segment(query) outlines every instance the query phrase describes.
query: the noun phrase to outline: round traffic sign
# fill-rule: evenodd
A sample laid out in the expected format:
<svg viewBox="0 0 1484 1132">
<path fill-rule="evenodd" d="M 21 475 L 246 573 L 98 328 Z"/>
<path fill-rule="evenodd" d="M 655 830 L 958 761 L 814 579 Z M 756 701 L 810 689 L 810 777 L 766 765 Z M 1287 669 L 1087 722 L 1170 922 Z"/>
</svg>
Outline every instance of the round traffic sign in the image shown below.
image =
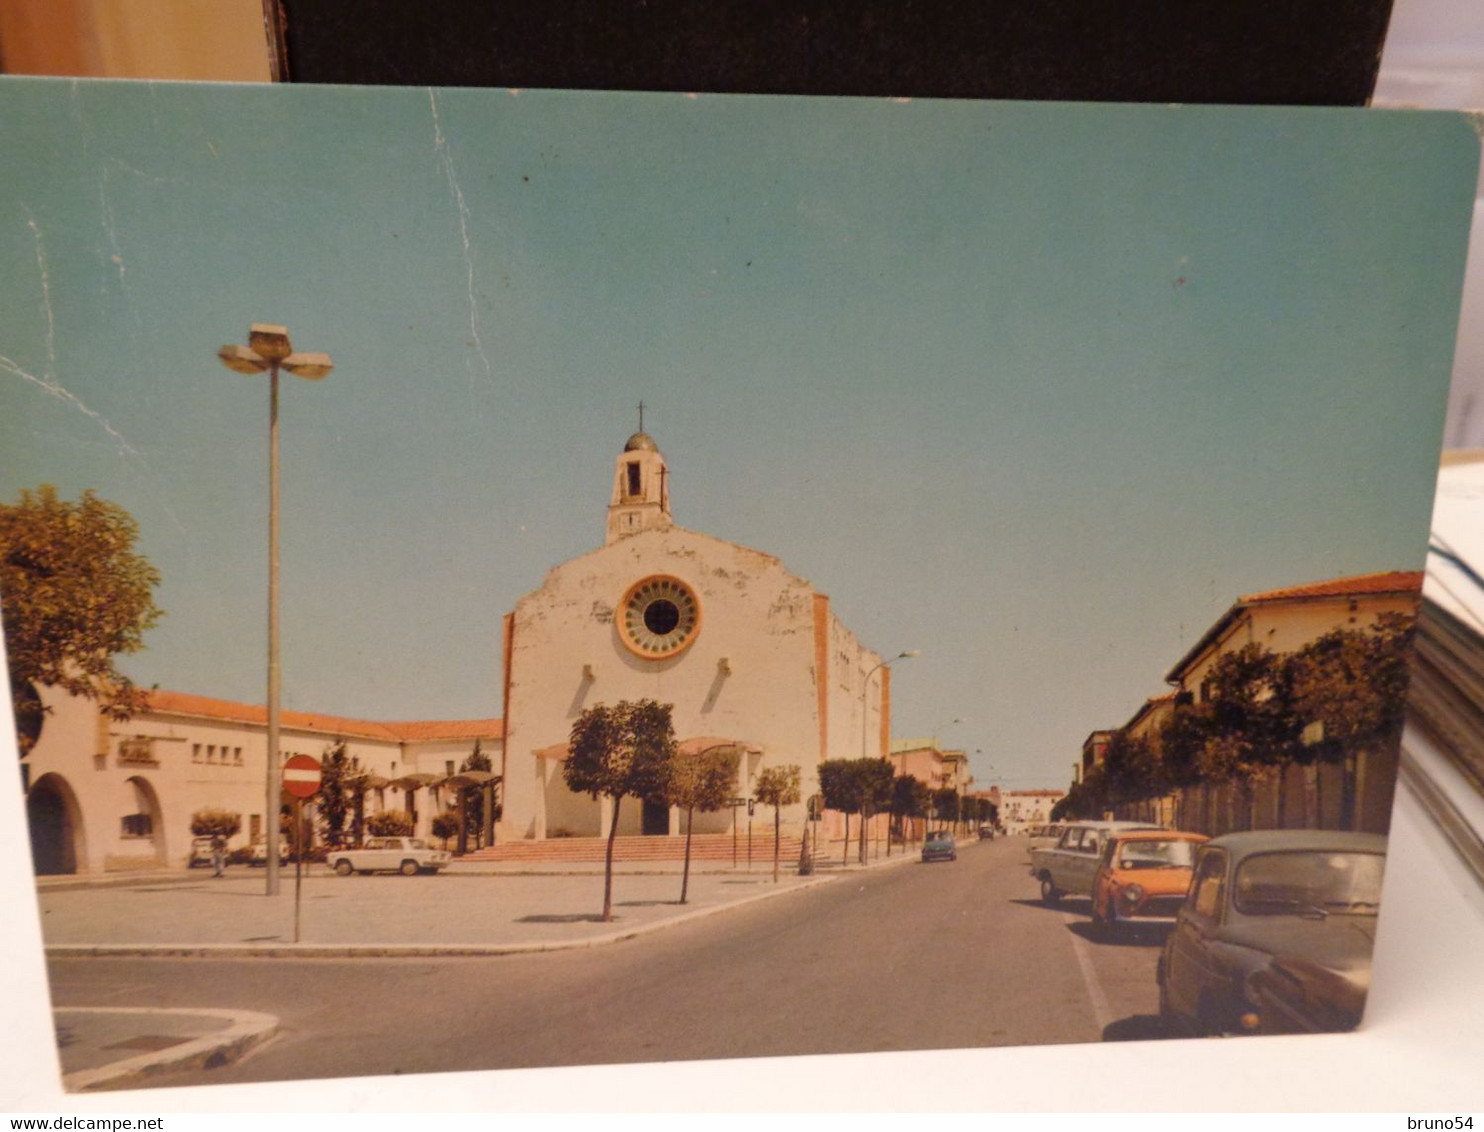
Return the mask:
<svg viewBox="0 0 1484 1132">
<path fill-rule="evenodd" d="M 282 775 L 282 787 L 284 791 L 298 798 L 309 798 L 319 791 L 321 780 L 321 764 L 313 757 L 301 754 L 291 756 L 284 764 Z"/>
</svg>

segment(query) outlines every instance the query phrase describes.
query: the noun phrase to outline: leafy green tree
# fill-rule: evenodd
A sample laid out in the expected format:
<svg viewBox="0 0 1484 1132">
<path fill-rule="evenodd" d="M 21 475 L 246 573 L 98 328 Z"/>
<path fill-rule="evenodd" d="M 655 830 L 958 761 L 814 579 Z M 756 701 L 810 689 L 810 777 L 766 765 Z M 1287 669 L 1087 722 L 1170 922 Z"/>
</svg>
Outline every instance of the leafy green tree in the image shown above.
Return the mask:
<svg viewBox="0 0 1484 1132">
<path fill-rule="evenodd" d="M 730 747 L 706 750 L 693 756 L 677 756 L 671 769 L 667 801 L 686 811 L 686 839 L 680 904 L 687 903 L 693 820 L 695 811 L 714 812 L 725 807 L 734 794 L 740 757 L 736 750 Z"/>
<path fill-rule="evenodd" d="M 463 800 L 463 811 L 465 815 L 465 837 L 473 839 L 476 847 L 483 847 L 485 793 L 483 789 L 469 788 L 465 793 Z M 492 772 L 492 762 L 489 756 L 482 751 L 481 741 L 476 739 L 471 754 L 464 759 L 459 767 L 459 773 L 473 771 Z"/>
<path fill-rule="evenodd" d="M 888 806 L 889 811 L 900 826 L 904 827 L 906 818 L 926 817 L 931 801 L 931 792 L 928 786 L 915 777 L 905 775 L 894 778 L 892 785 L 892 794 Z"/>
<path fill-rule="evenodd" d="M 1408 682 L 1408 665 L 1415 621 L 1398 613 L 1383 614 L 1369 631 L 1334 631 L 1319 638 L 1288 658 L 1287 675 L 1292 728 L 1302 734 L 1305 728 L 1314 728 L 1319 734 L 1308 743 L 1301 743 L 1300 757 L 1335 761 L 1363 746 L 1397 742 L 1401 733 Z"/>
<path fill-rule="evenodd" d="M 195 812 L 192 816 L 190 829 L 194 837 L 214 837 L 219 836 L 227 840 L 238 833 L 241 827 L 241 819 L 239 814 L 222 810 L 209 808 Z"/>
<path fill-rule="evenodd" d="M 801 800 L 801 768 L 793 764 L 765 768 L 761 771 L 754 786 L 754 797 L 759 803 L 773 806 L 775 822 L 774 837 L 775 843 L 773 877 L 775 884 L 779 878 L 781 820 L 780 822 L 781 806 L 795 804 Z"/>
<path fill-rule="evenodd" d="M 411 836 L 413 832 L 413 819 L 411 813 L 405 810 L 386 810 L 366 817 L 366 827 L 370 835 L 376 837 Z"/>
<path fill-rule="evenodd" d="M 568 756 L 563 765 L 563 778 L 571 791 L 588 794 L 595 800 L 601 796 L 612 798 L 612 812 L 605 857 L 603 923 L 612 921 L 612 856 L 622 798 L 629 795 L 642 799 L 667 797 L 675 757 L 672 706 L 647 699 L 635 702 L 621 701 L 611 707 L 599 704 L 581 713 L 571 729 Z"/>
<path fill-rule="evenodd" d="M 348 753 L 345 741 L 340 740 L 326 747 L 321 757 L 321 785 L 316 797 L 317 818 L 325 844 L 332 849 L 344 844 L 346 820 L 353 808 L 353 792 L 352 781 L 359 769 Z"/>
<path fill-rule="evenodd" d="M 441 839 L 443 849 L 447 851 L 449 839 L 457 834 L 459 827 L 459 818 L 456 811 L 446 810 L 432 818 L 431 827 L 432 834 Z"/>
<path fill-rule="evenodd" d="M 138 525 L 126 510 L 85 490 L 76 504 L 62 501 L 52 485 L 43 485 L 35 491 L 22 490 L 15 505 L 0 504 L 0 612 L 7 648 L 9 681 L 19 729 L 22 755 L 29 752 L 40 732 L 42 709 L 34 688 L 47 684 L 74 695 L 95 699 L 112 719 L 126 719 L 143 707 L 145 694 L 115 667 L 115 657 L 142 650 L 144 633 L 163 615 L 152 598 L 160 579 L 158 571 L 133 549 L 138 536 Z"/>
<path fill-rule="evenodd" d="M 829 760 L 819 764 L 818 775 L 825 806 L 845 814 L 845 831 L 842 864 L 848 861 L 850 836 L 850 816 L 853 812 L 861 816 L 859 859 L 864 864 L 866 823 L 870 815 L 890 801 L 893 770 L 888 759 L 867 759 Z"/>
<path fill-rule="evenodd" d="M 936 820 L 956 824 L 960 815 L 960 796 L 954 787 L 942 787 L 932 792 L 932 803 L 933 815 Z"/>
<path fill-rule="evenodd" d="M 842 865 L 848 862 L 850 838 L 850 816 L 858 810 L 860 803 L 860 783 L 848 760 L 827 760 L 818 765 L 817 775 L 824 807 L 843 813 L 845 822 Z"/>
</svg>

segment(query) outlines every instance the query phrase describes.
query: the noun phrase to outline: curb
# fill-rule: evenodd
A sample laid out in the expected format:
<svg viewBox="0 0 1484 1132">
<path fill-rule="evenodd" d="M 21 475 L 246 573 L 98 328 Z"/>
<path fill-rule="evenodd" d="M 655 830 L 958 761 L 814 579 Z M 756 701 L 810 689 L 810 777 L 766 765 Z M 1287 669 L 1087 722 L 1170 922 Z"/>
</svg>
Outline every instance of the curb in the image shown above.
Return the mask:
<svg viewBox="0 0 1484 1132">
<path fill-rule="evenodd" d="M 486 957 L 590 948 L 620 942 L 765 900 L 792 895 L 835 880 L 837 876 L 824 876 L 788 888 L 759 893 L 722 904 L 696 909 L 673 917 L 585 939 L 534 943 L 488 944 L 120 944 L 66 944 L 45 946 L 44 951 L 48 959 L 108 958 L 143 957 L 221 959 L 255 958 L 270 959 L 421 958 Z M 208 1011 L 190 1011 L 186 1013 L 213 1013 Z"/>
<path fill-rule="evenodd" d="M 169 1009 L 67 1006 L 54 1008 L 54 1015 L 76 1014 L 107 1015 L 184 1016 L 224 1018 L 230 1022 L 225 1030 L 185 1041 L 167 1050 L 123 1059 L 104 1066 L 63 1075 L 62 1081 L 65 1091 L 75 1092 L 135 1085 L 164 1072 L 187 1068 L 214 1068 L 236 1060 L 277 1033 L 280 1020 L 275 1016 L 253 1012 L 193 1008 Z"/>
</svg>

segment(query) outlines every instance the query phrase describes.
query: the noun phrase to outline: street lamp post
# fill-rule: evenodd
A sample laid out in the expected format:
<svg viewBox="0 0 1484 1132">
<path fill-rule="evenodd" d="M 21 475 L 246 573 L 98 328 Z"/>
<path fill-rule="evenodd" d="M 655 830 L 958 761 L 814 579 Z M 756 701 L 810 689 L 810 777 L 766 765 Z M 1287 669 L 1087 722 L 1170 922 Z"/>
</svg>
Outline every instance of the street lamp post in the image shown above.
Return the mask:
<svg viewBox="0 0 1484 1132">
<path fill-rule="evenodd" d="M 897 660 L 917 658 L 920 654 L 917 649 L 901 651 L 897 656 L 880 662 L 868 671 L 863 683 L 862 698 L 862 758 L 868 757 L 868 739 L 869 729 L 867 725 L 868 697 L 871 678 L 880 670 L 889 666 Z"/>
<path fill-rule="evenodd" d="M 268 723 L 265 780 L 266 895 L 279 893 L 278 815 L 281 786 L 279 778 L 279 747 L 281 674 L 279 652 L 279 451 L 278 428 L 279 369 L 313 380 L 325 377 L 332 369 L 331 359 L 326 353 L 294 353 L 286 327 L 266 324 L 251 325 L 248 346 L 225 345 L 217 352 L 222 364 L 235 372 L 254 376 L 266 372 L 270 375 L 268 648 Z"/>
<path fill-rule="evenodd" d="M 867 672 L 863 682 L 862 695 L 862 758 L 868 758 L 868 744 L 869 728 L 867 723 L 869 690 L 871 679 L 877 671 L 889 666 L 897 660 L 916 658 L 919 654 L 918 649 L 900 651 L 896 656 L 880 662 Z M 864 853 L 866 831 L 864 825 L 866 818 L 862 815 L 862 852 Z"/>
</svg>

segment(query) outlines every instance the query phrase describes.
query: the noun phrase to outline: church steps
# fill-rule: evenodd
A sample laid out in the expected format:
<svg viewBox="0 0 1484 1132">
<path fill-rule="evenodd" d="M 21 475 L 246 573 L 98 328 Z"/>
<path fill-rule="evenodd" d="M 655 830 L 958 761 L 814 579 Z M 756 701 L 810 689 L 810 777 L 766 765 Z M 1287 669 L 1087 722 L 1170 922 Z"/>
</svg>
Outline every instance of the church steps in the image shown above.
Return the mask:
<svg viewBox="0 0 1484 1132">
<path fill-rule="evenodd" d="M 574 863 L 601 862 L 605 859 L 608 839 L 601 837 L 509 841 L 468 853 L 458 859 L 464 862 L 570 862 Z M 681 836 L 620 836 L 614 840 L 614 861 L 627 863 L 649 861 L 682 861 L 685 855 L 685 838 Z M 732 834 L 696 835 L 691 840 L 691 861 L 732 861 L 734 849 Z M 751 858 L 754 863 L 771 860 L 773 855 L 773 837 L 754 834 L 751 841 Z M 797 862 L 801 846 L 800 838 L 784 836 L 779 846 L 781 860 Z M 743 834 L 734 843 L 738 862 L 748 859 L 748 838 Z"/>
</svg>

